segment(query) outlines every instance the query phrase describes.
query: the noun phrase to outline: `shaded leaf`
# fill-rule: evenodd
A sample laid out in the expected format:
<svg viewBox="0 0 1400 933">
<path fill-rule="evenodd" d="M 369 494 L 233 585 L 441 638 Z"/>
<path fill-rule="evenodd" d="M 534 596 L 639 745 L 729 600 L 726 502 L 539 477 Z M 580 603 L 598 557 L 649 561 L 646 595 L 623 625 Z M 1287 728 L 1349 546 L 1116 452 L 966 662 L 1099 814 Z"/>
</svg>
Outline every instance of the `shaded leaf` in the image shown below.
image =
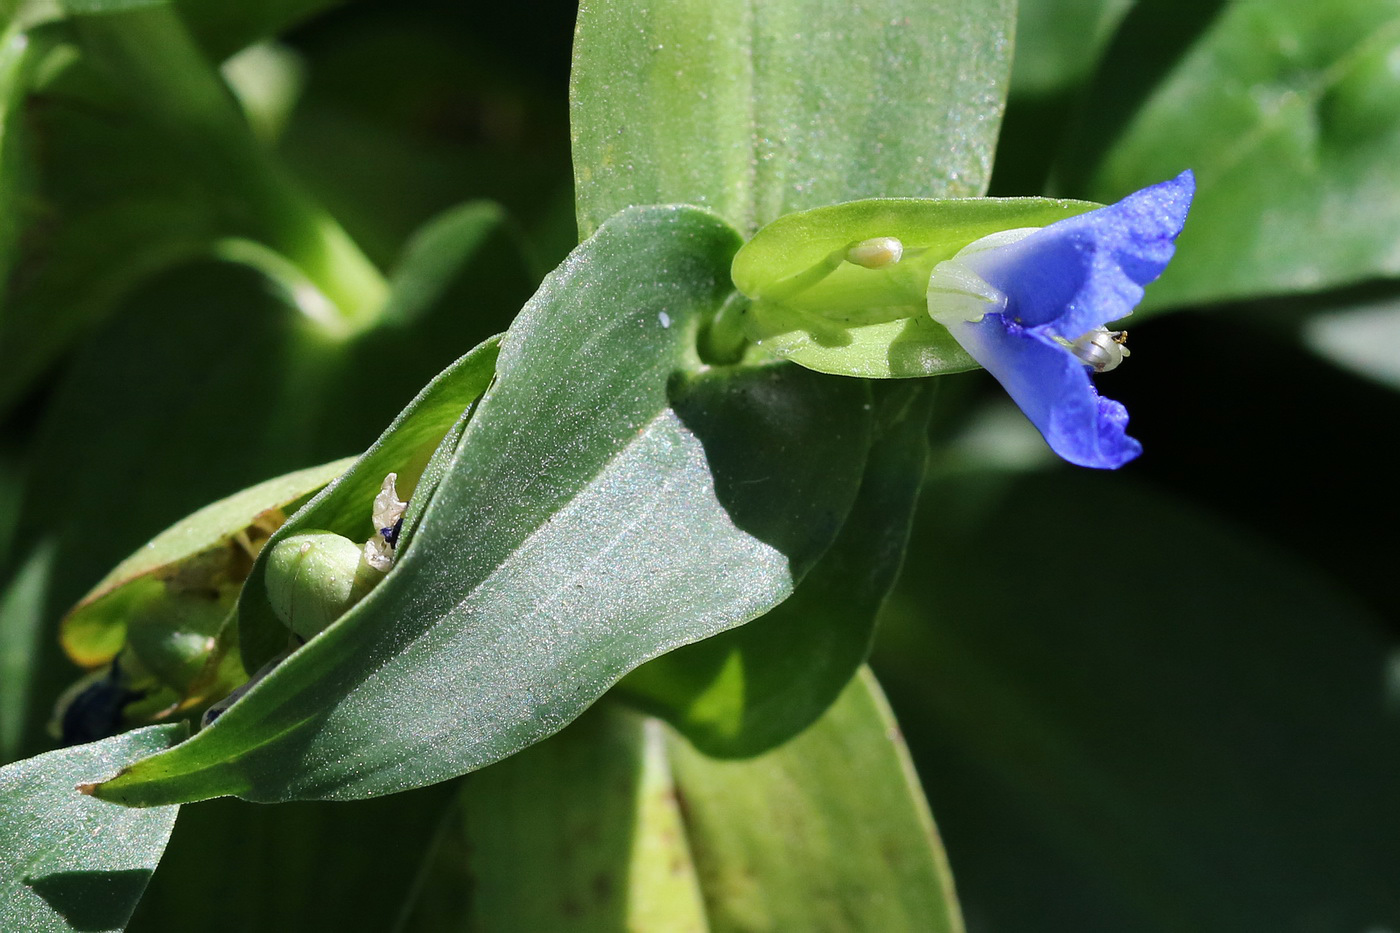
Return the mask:
<svg viewBox="0 0 1400 933">
<path fill-rule="evenodd" d="M 714 210 L 745 234 L 788 212 L 861 197 L 979 195 L 985 190 L 1008 74 L 1014 5 L 1004 0 L 910 0 L 865 7 L 834 0 L 751 3 L 744 0 L 707 4 L 650 2 L 586 2 L 581 5 L 572 74 L 571 117 L 580 233 L 587 235 L 611 214 L 630 205 L 679 202 L 699 204 Z"/>
<path fill-rule="evenodd" d="M 792 738 L 816 720 L 839 695 L 867 658 L 877 613 L 899 569 L 926 458 L 925 436 L 932 385 L 904 382 L 879 393 L 879 433 L 871 449 L 858 496 L 838 538 L 789 599 L 753 622 L 657 658 L 625 677 L 616 693 L 639 707 L 668 721 L 702 752 L 715 757 L 744 757 L 760 754 Z"/>
<path fill-rule="evenodd" d="M 0 291 L 6 283 L 14 258 L 14 252 L 21 227 L 18 206 L 21 190 L 27 180 L 24 176 L 25 145 L 20 106 L 27 88 L 27 66 L 31 60 L 30 38 L 18 30 L 16 22 L 10 22 L 0 34 Z M 3 319 L 3 305 L 0 305 L 0 319 Z"/>
<path fill-rule="evenodd" d="M 53 554 L 53 547 L 40 547 L 31 552 L 25 562 L 7 583 L 0 600 L 0 762 L 9 762 L 19 755 L 27 722 L 32 712 L 32 689 L 36 665 L 34 661 L 42 631 L 41 622 L 45 615 L 44 596 Z"/>
<path fill-rule="evenodd" d="M 641 718 L 606 702 L 596 706 L 560 734 L 465 780 L 459 813 L 446 825 L 404 929 L 408 931 L 622 930 L 713 931 L 774 930 L 851 931 L 883 930 L 958 931 L 962 929 L 944 856 L 889 714 L 867 673 L 857 678 L 816 725 L 780 750 L 748 761 L 715 762 L 700 755 L 657 720 Z"/>
<path fill-rule="evenodd" d="M 90 744 L 55 751 L 0 768 L 0 837 L 6 840 L 0 851 L 0 929 L 35 933 L 122 930 L 162 855 L 179 809 L 175 807 L 136 810 L 115 806 L 77 793 L 75 784 L 169 745 L 181 733 L 179 727 L 161 725 Z"/>
<path fill-rule="evenodd" d="M 1132 6 L 1132 0 L 1019 0 L 1010 91 L 1012 97 L 1042 97 L 1063 93 L 1089 78 L 1096 63 L 1098 49 L 1112 34 L 1113 30 Z"/>
<path fill-rule="evenodd" d="M 430 849 L 454 788 L 451 784 L 369 801 L 350 803 L 299 802 L 272 807 L 225 799 L 183 809 L 159 870 L 153 877 L 127 928 L 128 933 L 159 933 L 196 928 L 204 933 L 247 933 L 264 930 L 392 930 L 425 853 Z"/>
<path fill-rule="evenodd" d="M 11 406 L 34 379 L 148 279 L 179 264 L 221 252 L 275 274 L 303 312 L 329 334 L 342 336 L 368 327 L 387 290 L 381 276 L 322 207 L 314 202 L 254 134 L 232 93 L 169 5 L 149 5 L 134 9 L 73 15 L 65 32 L 75 43 L 57 53 L 29 107 L 42 147 L 40 195 L 27 218 L 23 276 L 17 276 L 0 333 L 0 406 Z M 95 150 L 109 155 L 96 164 L 91 155 Z"/>
</svg>

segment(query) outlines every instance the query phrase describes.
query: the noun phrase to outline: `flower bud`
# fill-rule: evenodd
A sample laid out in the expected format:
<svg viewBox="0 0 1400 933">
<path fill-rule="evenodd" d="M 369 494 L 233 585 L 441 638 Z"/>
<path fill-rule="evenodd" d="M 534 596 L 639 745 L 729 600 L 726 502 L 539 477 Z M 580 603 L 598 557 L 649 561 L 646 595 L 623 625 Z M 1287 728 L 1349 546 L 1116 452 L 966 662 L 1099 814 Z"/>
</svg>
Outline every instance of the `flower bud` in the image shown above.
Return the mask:
<svg viewBox="0 0 1400 933">
<path fill-rule="evenodd" d="M 276 614 L 292 631 L 305 639 L 317 634 L 362 598 L 376 582 L 377 573 L 362 565 L 362 547 L 345 537 L 328 531 L 314 530 L 290 536 L 275 544 L 268 555 L 266 569 L 266 587 L 269 600 Z"/>
</svg>

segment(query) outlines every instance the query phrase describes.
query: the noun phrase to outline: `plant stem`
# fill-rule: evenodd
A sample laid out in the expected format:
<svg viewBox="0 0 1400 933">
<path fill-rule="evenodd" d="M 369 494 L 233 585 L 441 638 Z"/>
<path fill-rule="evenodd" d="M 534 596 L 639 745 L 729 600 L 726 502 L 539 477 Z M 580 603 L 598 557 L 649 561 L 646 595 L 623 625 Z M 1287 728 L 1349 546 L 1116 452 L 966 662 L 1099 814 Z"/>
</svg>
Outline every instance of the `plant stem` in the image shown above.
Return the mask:
<svg viewBox="0 0 1400 933">
<path fill-rule="evenodd" d="M 318 320 L 330 332 L 344 337 L 366 329 L 377 320 L 388 292 L 384 277 L 334 219 L 301 186 L 255 136 L 235 98 L 195 44 L 172 7 L 159 5 L 126 12 L 75 16 L 72 20 L 87 62 L 112 83 L 123 88 L 138 111 L 188 155 L 230 225 L 229 234 L 258 241 L 284 257 L 323 295 L 334 314 Z"/>
</svg>

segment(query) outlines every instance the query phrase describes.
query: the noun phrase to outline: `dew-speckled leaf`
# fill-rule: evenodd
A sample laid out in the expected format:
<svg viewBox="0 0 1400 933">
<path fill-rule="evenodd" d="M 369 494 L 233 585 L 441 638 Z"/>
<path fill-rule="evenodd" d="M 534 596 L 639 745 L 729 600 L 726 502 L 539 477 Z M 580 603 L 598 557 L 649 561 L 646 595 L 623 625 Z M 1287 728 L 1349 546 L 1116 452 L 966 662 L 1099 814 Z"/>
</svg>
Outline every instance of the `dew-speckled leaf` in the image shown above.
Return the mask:
<svg viewBox="0 0 1400 933">
<path fill-rule="evenodd" d="M 871 436 L 868 387 L 781 364 L 729 371 L 704 368 L 694 354 L 695 330 L 732 292 L 728 271 L 739 237 L 716 217 L 691 207 L 632 209 L 610 220 L 547 279 L 503 339 L 495 382 L 475 412 L 407 550 L 377 589 L 275 670 L 203 732 L 170 752 L 147 760 L 97 789 L 105 797 L 143 805 L 229 794 L 260 800 L 367 797 L 442 780 L 497 761 L 561 729 L 629 670 L 657 655 L 751 620 L 783 600 L 835 538 L 855 497 Z"/>
<path fill-rule="evenodd" d="M 220 619 L 231 610 L 242 580 L 235 568 L 241 563 L 245 573 L 255 556 L 249 552 L 249 532 L 253 529 L 255 545 L 282 522 L 282 512 L 311 495 L 347 469 L 355 460 L 348 458 L 268 480 L 205 507 L 162 532 L 112 570 L 62 619 L 60 636 L 66 652 L 78 663 L 89 668 L 106 662 L 116 655 L 126 638 L 128 621 L 133 612 L 152 609 L 150 602 L 182 601 L 196 588 L 203 603 L 222 581 L 235 587 L 212 607 Z M 255 530 L 250 527 L 262 520 L 267 526 Z"/>
<path fill-rule="evenodd" d="M 455 813 L 442 834 L 402 933 L 506 933 L 565 930 L 575 933 L 617 933 L 625 930 L 709 933 L 699 886 L 689 855 L 680 806 L 669 772 L 665 726 L 604 701 L 558 735 L 463 781 Z"/>
<path fill-rule="evenodd" d="M 682 800 L 691 852 L 702 883 L 712 933 L 760 930 L 799 930 L 817 933 L 901 933 L 961 933 L 963 926 L 946 858 L 895 722 L 872 675 L 863 669 L 821 719 L 792 741 L 765 755 L 748 760 L 720 761 L 703 757 L 677 736 L 670 745 L 673 773 Z"/>
<path fill-rule="evenodd" d="M 1266 2 L 1221 3 L 1212 20 L 1124 124 L 1096 125 L 1096 112 L 1114 113 L 1114 97 L 1141 60 L 1110 56 L 1087 107 L 1081 147 L 1072 148 L 1063 168 L 1068 192 L 1110 201 L 1190 167 L 1196 173 L 1197 191 L 1186 233 L 1171 267 L 1146 297 L 1149 310 L 1268 293 L 1313 291 L 1370 278 L 1400 276 L 1400 77 L 1395 64 L 1400 53 L 1400 3 L 1395 0 L 1273 0 Z M 1140 3 L 1122 27 L 1150 41 L 1165 31 L 1159 20 L 1179 16 L 1174 6 Z M 1107 147 L 1097 162 L 1084 158 L 1083 148 Z"/>
<path fill-rule="evenodd" d="M 747 336 L 769 352 L 822 372 L 876 378 L 925 376 L 969 370 L 977 365 L 944 328 L 927 316 L 927 282 L 933 267 L 973 241 L 994 232 L 1020 227 L 1039 227 L 1099 207 L 1094 203 L 1033 198 L 927 200 L 882 198 L 840 204 L 787 215 L 762 228 L 737 254 L 732 271 L 737 287 L 753 300 L 742 319 Z M 871 270 L 840 259 L 848 246 L 874 237 L 895 237 L 903 243 L 906 257 L 893 266 Z"/>
<path fill-rule="evenodd" d="M 179 807 L 128 809 L 77 793 L 76 785 L 171 745 L 179 736 L 182 726 L 156 726 L 90 744 L 58 750 L 0 768 L 0 925 L 0 929 L 17 933 L 96 933 L 123 929 L 159 860 L 174 824 Z"/>
<path fill-rule="evenodd" d="M 1008 78 L 1015 5 L 1007 0 L 902 0 L 854 4 L 844 0 L 728 0 L 702 4 L 686 0 L 590 0 L 581 4 L 571 85 L 571 115 L 579 225 L 584 236 L 615 212 L 630 205 L 682 202 L 708 206 L 746 234 L 787 212 L 850 199 L 883 196 L 964 196 L 984 193 Z"/>
<path fill-rule="evenodd" d="M 668 722 L 705 753 L 719 758 L 758 755 L 792 738 L 818 718 L 837 697 L 867 658 L 877 613 L 899 569 L 926 460 L 926 430 L 933 385 L 924 381 L 877 386 L 877 433 L 855 503 L 836 541 L 788 599 L 754 622 L 669 653 L 637 669 L 619 684 L 618 695 Z"/>
</svg>

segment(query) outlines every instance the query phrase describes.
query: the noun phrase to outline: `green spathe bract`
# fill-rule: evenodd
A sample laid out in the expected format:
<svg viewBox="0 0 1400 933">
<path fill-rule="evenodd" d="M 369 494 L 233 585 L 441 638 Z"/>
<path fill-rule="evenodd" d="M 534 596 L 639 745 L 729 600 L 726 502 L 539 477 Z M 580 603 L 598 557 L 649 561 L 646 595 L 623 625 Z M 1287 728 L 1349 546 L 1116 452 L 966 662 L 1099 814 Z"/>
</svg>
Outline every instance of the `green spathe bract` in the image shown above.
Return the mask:
<svg viewBox="0 0 1400 933">
<path fill-rule="evenodd" d="M 737 253 L 732 271 L 736 286 L 752 300 L 743 322 L 746 335 L 769 352 L 822 372 L 872 378 L 927 376 L 973 369 L 977 365 L 945 329 L 928 317 L 926 287 L 933 267 L 973 241 L 1002 230 L 1044 226 L 1100 207 L 1091 202 L 1031 198 L 877 199 L 850 202 L 787 215 L 764 227 Z M 897 237 L 905 249 L 900 262 L 869 269 L 843 260 L 845 251 L 864 240 Z"/>
<path fill-rule="evenodd" d="M 372 593 L 270 674 L 206 730 L 173 751 L 138 764 L 96 790 L 103 798 L 144 805 L 230 794 L 261 800 L 370 797 L 442 780 L 494 762 L 560 729 L 633 667 L 668 650 L 743 623 L 781 602 L 832 542 L 852 505 L 866 460 L 872 420 L 868 389 L 858 381 L 826 379 L 789 365 L 722 371 L 702 366 L 693 354 L 695 330 L 731 292 L 728 271 L 739 237 L 716 217 L 691 207 L 629 209 L 609 221 L 548 278 L 503 340 L 496 381 L 474 412 L 398 563 Z M 327 505 L 359 474 L 369 503 L 374 490 L 363 462 L 319 497 Z M 304 515 L 321 525 L 316 500 L 284 527 L 294 533 Z M 261 601 L 256 568 L 244 603 Z"/>
<path fill-rule="evenodd" d="M 239 536 L 247 537 L 251 527 L 260 517 L 301 502 L 349 467 L 353 460 L 346 459 L 295 472 L 263 482 L 214 503 L 173 524 L 117 566 L 63 618 L 61 637 L 64 648 L 75 659 L 89 668 L 113 658 L 122 645 L 136 597 L 126 592 L 144 586 L 157 590 L 155 597 L 161 601 L 178 600 L 178 594 L 168 593 L 167 580 L 188 575 L 232 547 Z M 219 609 L 220 617 L 232 607 L 231 599 Z"/>
</svg>

